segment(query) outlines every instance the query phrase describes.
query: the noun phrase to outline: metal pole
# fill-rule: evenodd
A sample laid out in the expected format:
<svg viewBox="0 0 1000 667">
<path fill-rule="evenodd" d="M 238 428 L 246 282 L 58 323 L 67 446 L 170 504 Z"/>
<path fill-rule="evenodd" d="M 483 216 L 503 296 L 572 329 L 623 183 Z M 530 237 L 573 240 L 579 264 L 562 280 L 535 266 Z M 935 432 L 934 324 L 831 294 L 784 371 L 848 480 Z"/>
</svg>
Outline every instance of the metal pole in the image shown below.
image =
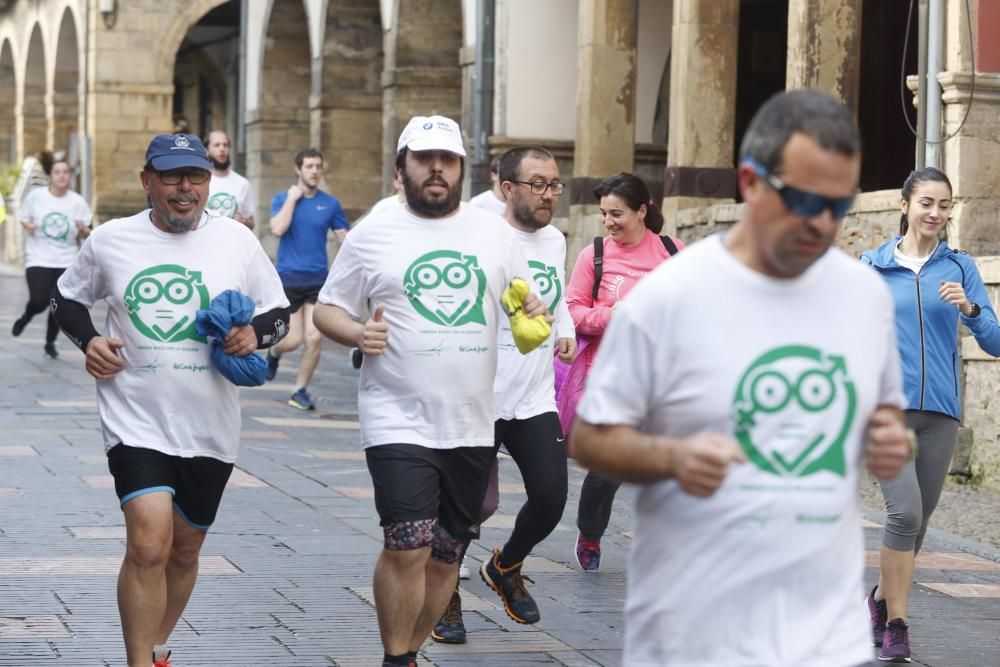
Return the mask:
<svg viewBox="0 0 1000 667">
<path fill-rule="evenodd" d="M 89 206 L 93 207 L 93 171 L 89 123 L 90 86 L 91 32 L 91 2 L 84 2 L 84 28 L 83 32 L 84 52 L 81 80 L 81 125 L 78 135 L 78 145 L 80 165 L 80 193 Z"/>
<path fill-rule="evenodd" d="M 929 0 L 928 14 L 927 65 L 927 77 L 926 136 L 927 140 L 926 155 L 926 166 L 941 168 L 941 146 L 937 143 L 941 138 L 942 89 L 938 80 L 938 75 L 942 67 L 943 33 L 944 21 L 942 0 Z"/>
<path fill-rule="evenodd" d="M 917 80 L 918 84 L 917 97 L 917 142 L 916 169 L 924 168 L 926 162 L 926 141 L 927 77 L 927 43 L 928 27 L 927 23 L 928 11 L 928 0 L 919 0 L 918 9 L 918 65 Z"/>
<path fill-rule="evenodd" d="M 488 138 L 492 130 L 494 94 L 495 0 L 477 0 L 477 14 L 478 32 L 476 49 L 474 110 L 474 159 L 471 171 L 471 194 L 476 194 L 492 187 L 488 169 L 490 161 Z"/>
</svg>

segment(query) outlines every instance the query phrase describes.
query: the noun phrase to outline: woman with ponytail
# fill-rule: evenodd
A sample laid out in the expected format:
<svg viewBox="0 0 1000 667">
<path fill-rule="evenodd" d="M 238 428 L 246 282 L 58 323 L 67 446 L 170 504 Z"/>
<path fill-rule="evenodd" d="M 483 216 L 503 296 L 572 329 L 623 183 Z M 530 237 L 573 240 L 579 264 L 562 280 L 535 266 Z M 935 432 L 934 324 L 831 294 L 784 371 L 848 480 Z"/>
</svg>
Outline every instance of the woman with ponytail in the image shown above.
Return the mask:
<svg viewBox="0 0 1000 667">
<path fill-rule="evenodd" d="M 49 311 L 50 295 L 58 279 L 75 258 L 80 244 L 90 232 L 92 213 L 84 199 L 70 188 L 72 170 L 66 159 L 54 157 L 49 151 L 39 155 L 39 160 L 49 180 L 47 188 L 37 188 L 29 192 L 19 210 L 18 217 L 25 234 L 25 272 L 29 294 L 29 299 L 22 314 L 13 324 L 12 336 L 19 337 L 34 316 Z M 59 355 L 54 344 L 59 330 L 54 317 L 48 313 L 44 348 L 45 354 L 54 359 Z"/>
<path fill-rule="evenodd" d="M 659 236 L 665 222 L 643 181 L 633 174 L 623 172 L 605 179 L 594 189 L 607 235 L 600 243 L 603 249 L 599 275 L 595 266 L 595 246 L 589 244 L 579 254 L 567 290 L 567 303 L 581 344 L 576 364 L 583 364 L 583 378 L 589 372 L 602 337 L 617 306 L 641 278 L 685 245 L 678 239 Z M 609 523 L 614 498 L 620 483 L 589 473 L 583 483 L 577 518 L 579 534 L 576 546 L 577 563 L 586 571 L 597 571 L 601 555 L 600 541 Z M 560 417 L 564 424 L 571 421 L 579 395 L 566 381 L 560 400 Z M 568 378 L 575 373 L 571 367 Z"/>
<path fill-rule="evenodd" d="M 967 327 L 980 347 L 991 356 L 1000 356 L 1000 326 L 975 262 L 968 254 L 951 249 L 943 237 L 953 209 L 952 188 L 947 176 L 936 168 L 928 167 L 910 173 L 902 188 L 900 234 L 862 255 L 862 261 L 874 267 L 886 281 L 894 298 L 897 334 L 907 403 L 906 422 L 917 438 L 916 456 L 905 465 L 897 480 L 881 481 L 887 513 L 880 555 L 880 577 L 867 599 L 875 646 L 880 646 L 879 659 L 885 662 L 910 662 L 907 610 L 915 563 L 932 512 L 936 507 L 956 444 L 961 414 L 958 378 L 960 360 L 956 344 L 959 321 Z"/>
</svg>

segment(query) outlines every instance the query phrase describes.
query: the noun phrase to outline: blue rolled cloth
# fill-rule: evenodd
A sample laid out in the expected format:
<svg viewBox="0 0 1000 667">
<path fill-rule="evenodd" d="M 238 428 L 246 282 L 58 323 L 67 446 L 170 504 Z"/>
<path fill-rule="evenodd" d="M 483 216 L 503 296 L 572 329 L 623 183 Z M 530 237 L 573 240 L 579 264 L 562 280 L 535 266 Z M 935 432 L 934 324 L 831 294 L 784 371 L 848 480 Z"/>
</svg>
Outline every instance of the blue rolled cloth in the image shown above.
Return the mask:
<svg viewBox="0 0 1000 667">
<path fill-rule="evenodd" d="M 196 330 L 199 335 L 213 338 L 210 349 L 210 358 L 215 368 L 227 379 L 238 386 L 259 386 L 264 384 L 267 362 L 260 356 L 254 353 L 244 356 L 231 355 L 224 352 L 223 340 L 228 334 L 231 328 L 248 325 L 253 317 L 255 306 L 254 301 L 247 296 L 235 290 L 226 290 L 218 295 L 212 300 L 208 309 L 196 311 Z"/>
</svg>

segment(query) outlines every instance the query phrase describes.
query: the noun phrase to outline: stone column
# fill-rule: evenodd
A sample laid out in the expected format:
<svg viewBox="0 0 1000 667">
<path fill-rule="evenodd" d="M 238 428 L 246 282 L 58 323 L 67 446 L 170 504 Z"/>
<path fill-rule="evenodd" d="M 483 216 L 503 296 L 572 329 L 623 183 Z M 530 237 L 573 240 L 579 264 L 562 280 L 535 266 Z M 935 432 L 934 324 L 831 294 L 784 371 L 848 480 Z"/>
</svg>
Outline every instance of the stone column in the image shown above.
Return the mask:
<svg viewBox="0 0 1000 667">
<path fill-rule="evenodd" d="M 438 114 L 460 121 L 462 109 L 462 76 L 459 61 L 463 30 L 461 7 L 452 0 L 425 0 L 421 2 L 397 2 L 391 28 L 384 38 L 385 67 L 382 73 L 382 132 L 383 140 L 382 163 L 382 190 L 387 193 L 391 191 L 397 142 L 400 132 L 412 116 Z M 463 128 L 466 138 L 471 128 Z"/>
<path fill-rule="evenodd" d="M 75 92 L 57 91 L 52 94 L 52 102 L 50 107 L 51 115 L 48 125 L 51 134 L 48 138 L 47 144 L 55 151 L 67 151 L 69 147 L 69 138 L 71 134 L 76 133 L 79 119 L 78 96 Z"/>
<path fill-rule="evenodd" d="M 598 207 L 592 193 L 593 187 L 603 178 L 614 173 L 633 170 L 635 147 L 635 97 L 638 0 L 581 0 L 579 4 L 578 44 L 579 58 L 577 85 L 577 110 L 573 176 L 570 191 L 562 196 L 570 196 L 570 222 L 567 243 L 567 261 L 570 271 L 580 250 L 602 231 Z"/>
<path fill-rule="evenodd" d="M 732 201 L 735 195 L 735 174 L 732 164 L 736 94 L 736 67 L 739 32 L 739 0 L 674 0 L 671 83 L 667 170 L 665 174 L 663 211 L 666 222 L 664 233 L 675 234 L 677 212 L 685 209 Z"/>
<path fill-rule="evenodd" d="M 862 0 L 789 0 L 786 81 L 786 89 L 814 88 L 822 90 L 834 96 L 856 113 L 858 104 L 860 76 L 861 26 Z"/>
</svg>

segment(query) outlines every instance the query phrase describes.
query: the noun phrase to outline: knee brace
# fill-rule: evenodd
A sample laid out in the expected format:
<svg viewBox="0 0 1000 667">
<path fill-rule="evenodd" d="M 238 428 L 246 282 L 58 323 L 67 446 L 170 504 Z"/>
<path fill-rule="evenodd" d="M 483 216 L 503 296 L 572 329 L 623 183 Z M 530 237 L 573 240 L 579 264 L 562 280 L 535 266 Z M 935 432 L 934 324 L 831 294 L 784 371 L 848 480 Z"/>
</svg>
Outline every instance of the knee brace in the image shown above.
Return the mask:
<svg viewBox="0 0 1000 667">
<path fill-rule="evenodd" d="M 427 519 L 423 520 L 395 522 L 383 527 L 385 549 L 401 551 L 406 550 L 413 550 L 432 545 L 437 525 L 437 519 Z"/>
<path fill-rule="evenodd" d="M 431 558 L 447 564 L 456 564 L 460 559 L 465 547 L 465 541 L 452 537 L 448 531 L 438 525 L 434 529 L 433 539 L 431 543 Z"/>
</svg>

